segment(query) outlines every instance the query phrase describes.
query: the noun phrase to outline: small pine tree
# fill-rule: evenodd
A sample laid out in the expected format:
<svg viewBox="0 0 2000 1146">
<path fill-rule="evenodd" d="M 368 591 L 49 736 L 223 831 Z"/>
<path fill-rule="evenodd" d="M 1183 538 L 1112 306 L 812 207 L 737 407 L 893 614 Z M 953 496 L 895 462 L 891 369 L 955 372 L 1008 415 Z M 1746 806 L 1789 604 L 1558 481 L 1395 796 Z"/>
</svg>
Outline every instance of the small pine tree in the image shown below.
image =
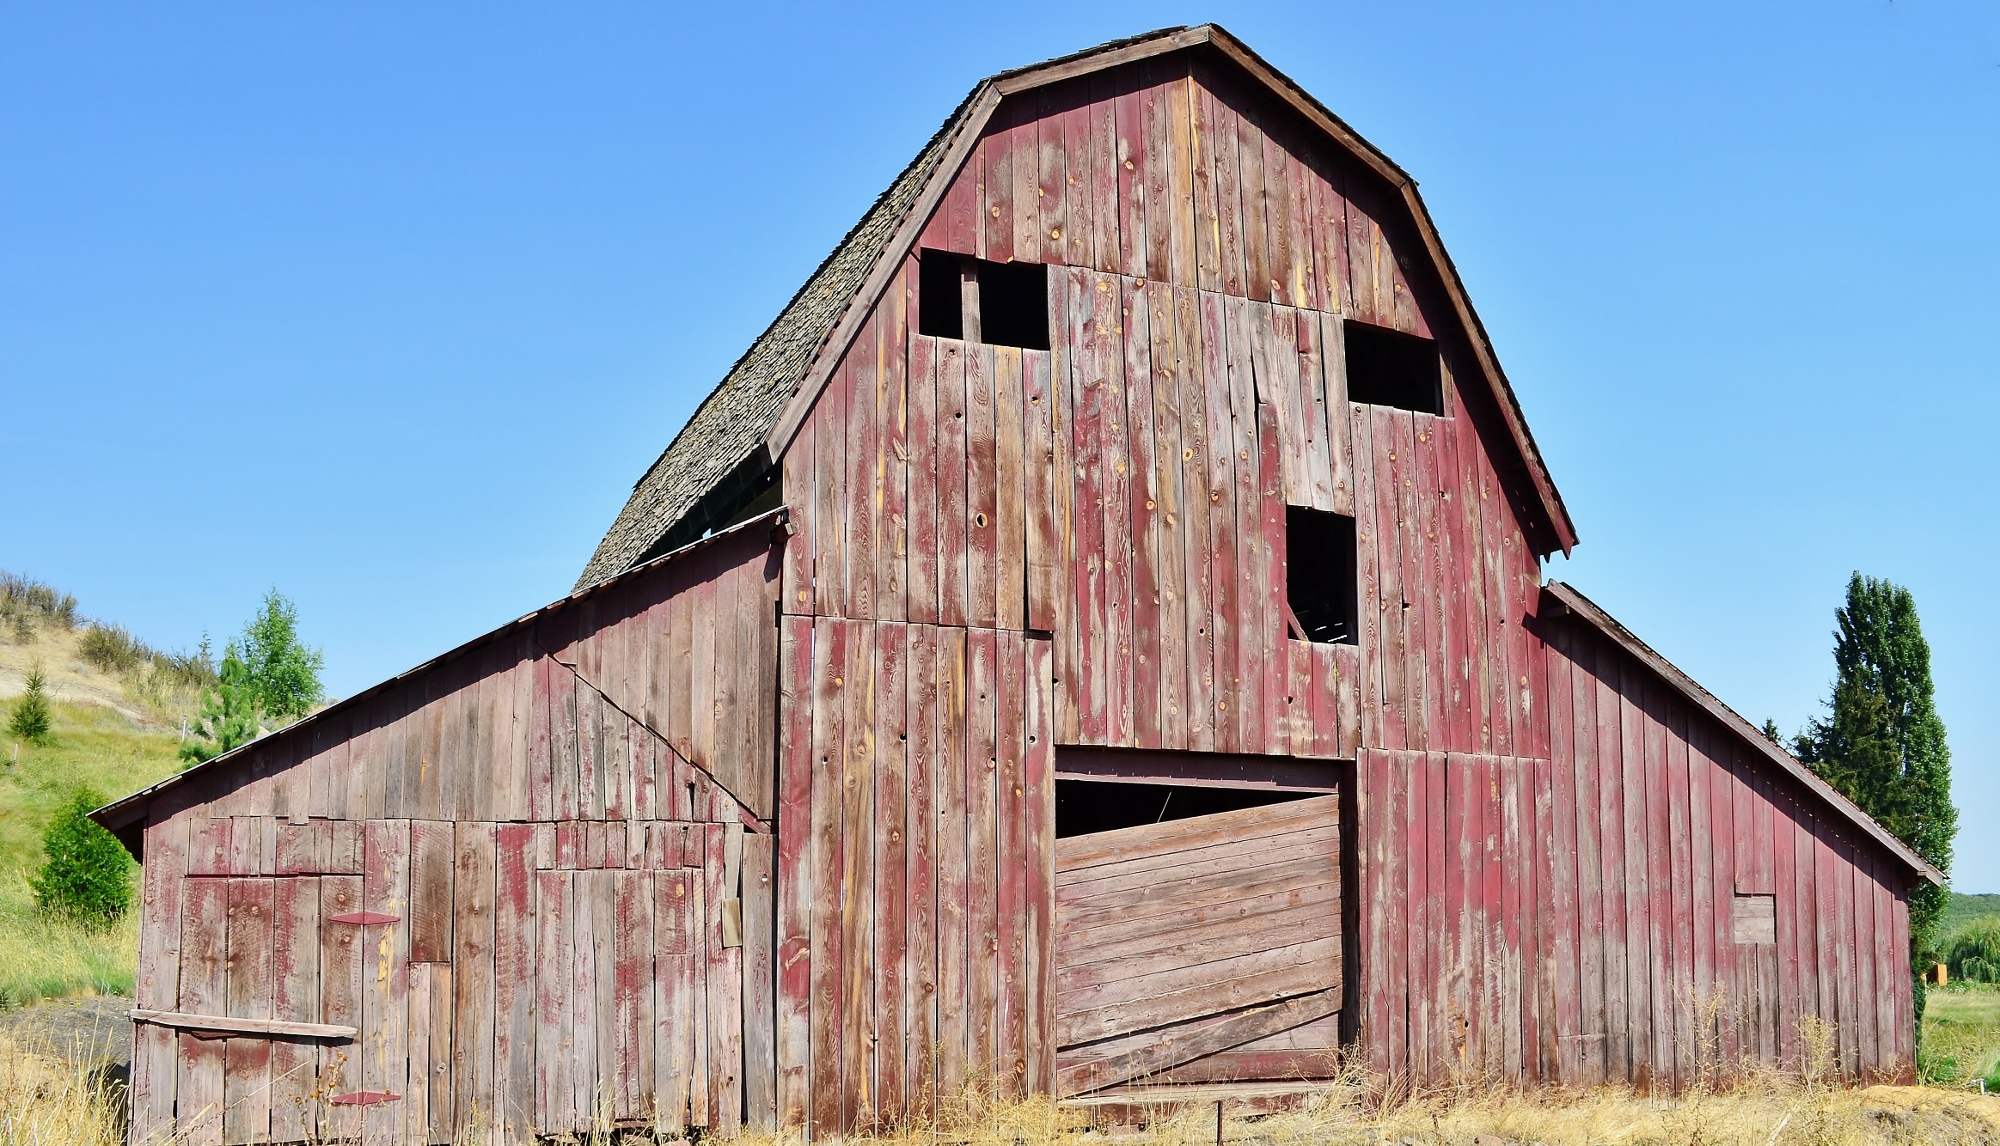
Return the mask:
<svg viewBox="0 0 2000 1146">
<path fill-rule="evenodd" d="M 45 863 L 30 881 L 38 905 L 44 912 L 70 919 L 93 929 L 106 930 L 116 923 L 130 906 L 130 857 L 114 836 L 87 816 L 102 800 L 88 788 L 79 790 L 55 817 L 44 836 Z"/>
<path fill-rule="evenodd" d="M 304 715 L 325 697 L 320 675 L 324 665 L 323 651 L 306 647 L 297 636 L 297 607 L 274 588 L 267 593 L 260 611 L 246 627 L 237 645 L 263 711 L 281 723 Z"/>
<path fill-rule="evenodd" d="M 26 677 L 24 693 L 15 706 L 7 729 L 11 735 L 35 744 L 46 743 L 51 733 L 52 721 L 50 706 L 46 694 L 46 678 L 42 668 L 38 665 L 30 669 Z"/>
<path fill-rule="evenodd" d="M 250 677 L 250 672 L 233 644 L 226 647 L 216 687 L 203 690 L 200 715 L 177 753 L 187 765 L 203 763 L 252 740 L 259 734 L 261 707 L 256 686 Z"/>
<path fill-rule="evenodd" d="M 1762 727 L 1761 731 L 1773 744 L 1783 745 L 1783 738 L 1779 728 L 1774 720 L 1767 718 Z"/>
</svg>

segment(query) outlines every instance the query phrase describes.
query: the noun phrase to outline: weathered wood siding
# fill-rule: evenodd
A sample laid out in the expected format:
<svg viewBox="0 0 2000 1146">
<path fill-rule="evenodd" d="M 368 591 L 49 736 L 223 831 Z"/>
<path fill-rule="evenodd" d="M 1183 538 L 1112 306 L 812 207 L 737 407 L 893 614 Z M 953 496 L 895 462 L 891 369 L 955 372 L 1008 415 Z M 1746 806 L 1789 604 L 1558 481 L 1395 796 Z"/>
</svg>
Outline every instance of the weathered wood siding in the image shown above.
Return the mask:
<svg viewBox="0 0 2000 1146">
<path fill-rule="evenodd" d="M 1360 1035 L 1372 1067 L 1394 1077 L 1436 1080 L 1459 1074 L 1580 1086 L 1625 1079 L 1666 1092 L 1747 1062 L 1797 1069 L 1801 1062 L 1800 1019 L 1814 1015 L 1833 1026 L 1839 1070 L 1851 1080 L 1909 1079 L 1914 1065 L 1905 868 L 1726 729 L 1620 648 L 1578 622 L 1552 620 L 1539 624 L 1550 683 L 1549 756 L 1535 758 L 1364 750 L 1358 769 L 1363 987 Z M 1741 941 L 1732 916 L 1740 897 L 1767 897 L 1776 917 L 1770 941 Z"/>
<path fill-rule="evenodd" d="M 150 1010 L 355 1026 L 358 1039 L 324 1043 L 251 1036 L 212 1040 L 151 1023 L 138 1025 L 133 1094 L 136 1140 L 178 1131 L 190 1142 L 249 1143 L 364 1133 L 370 1141 L 448 1142 L 490 1127 L 509 1142 L 606 1125 L 735 1128 L 745 1112 L 765 1126 L 775 1117 L 771 1048 L 772 835 L 756 809 L 688 755 L 703 756 L 748 791 L 769 783 L 777 672 L 771 544 L 762 537 L 726 539 L 491 638 L 327 717 L 254 747 L 230 769 L 192 780 L 154 800 L 147 834 L 137 1006 Z M 365 1092 L 396 1097 L 366 1104 L 332 1100 Z M 680 735 L 655 733 L 646 715 Z"/>
<path fill-rule="evenodd" d="M 1053 1088 L 1052 934 L 1053 744 L 1048 712 L 1052 683 L 1048 642 L 1011 631 L 788 616 L 783 623 L 783 704 L 777 943 L 777 1093 L 782 1118 L 820 1134 L 926 1116 L 935 1097 L 976 1084 L 1006 1096 L 1048 1092 Z"/>
<path fill-rule="evenodd" d="M 1523 516 L 1485 443 L 1505 439 L 1480 396 L 1449 381 L 1464 341 L 1426 317 L 1435 288 L 1408 279 L 1396 245 L 1411 243 L 1400 201 L 1378 177 L 1315 143 L 1288 110 L 1250 97 L 1195 58 L 1182 54 L 1009 99 L 931 221 L 921 245 L 949 252 L 1052 263 L 1049 352 L 920 336 L 915 256 L 864 326 L 783 460 L 785 495 L 803 532 L 790 549 L 783 601 L 788 613 L 1050 631 L 1055 639 L 1058 735 L 1064 743 L 1351 758 L 1358 744 L 1504 753 L 1534 734 L 1540 668 L 1520 632 L 1540 576 Z M 1362 634 L 1358 648 L 1286 642 L 1284 508 L 1288 503 L 1355 514 L 1361 542 Z M 1439 338 L 1448 382 L 1442 417 L 1347 401 L 1341 326 L 1351 319 Z"/>
</svg>

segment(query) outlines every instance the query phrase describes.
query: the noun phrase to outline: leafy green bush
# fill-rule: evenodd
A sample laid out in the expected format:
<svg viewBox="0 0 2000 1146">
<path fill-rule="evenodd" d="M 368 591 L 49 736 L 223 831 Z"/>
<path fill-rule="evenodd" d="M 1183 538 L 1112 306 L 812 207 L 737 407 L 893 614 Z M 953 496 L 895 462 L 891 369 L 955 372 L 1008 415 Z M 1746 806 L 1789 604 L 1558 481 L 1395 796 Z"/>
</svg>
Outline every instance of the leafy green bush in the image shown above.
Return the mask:
<svg viewBox="0 0 2000 1146">
<path fill-rule="evenodd" d="M 16 703 L 7 729 L 11 735 L 35 744 L 47 743 L 51 729 L 51 714 L 46 692 L 46 680 L 44 671 L 37 665 L 27 673 L 24 694 Z"/>
<path fill-rule="evenodd" d="M 58 812 L 44 836 L 45 861 L 38 873 L 29 879 L 38 905 L 45 913 L 66 918 L 88 927 L 105 930 L 115 925 L 130 907 L 130 856 L 112 834 L 88 818 L 88 813 L 102 802 L 100 795 L 84 787 Z"/>
<path fill-rule="evenodd" d="M 27 577 L 0 570 L 0 617 L 13 621 L 18 631 L 32 634 L 29 624 L 37 618 L 49 621 L 67 630 L 73 628 L 78 620 L 76 599 L 71 595 L 60 592 L 50 586 Z"/>
<path fill-rule="evenodd" d="M 1957 979 L 1975 982 L 1991 983 L 2000 982 L 2000 919 L 1988 918 L 1968 925 L 1953 935 L 1945 945 L 1944 957 L 1950 974 Z"/>
</svg>

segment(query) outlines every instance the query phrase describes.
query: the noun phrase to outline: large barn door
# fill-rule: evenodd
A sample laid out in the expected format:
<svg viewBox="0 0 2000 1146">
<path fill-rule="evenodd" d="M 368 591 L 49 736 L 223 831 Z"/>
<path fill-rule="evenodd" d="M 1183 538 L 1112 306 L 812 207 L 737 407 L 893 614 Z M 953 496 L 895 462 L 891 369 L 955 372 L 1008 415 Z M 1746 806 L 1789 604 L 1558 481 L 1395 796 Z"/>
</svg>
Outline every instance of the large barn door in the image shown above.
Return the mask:
<svg viewBox="0 0 2000 1146">
<path fill-rule="evenodd" d="M 1056 990 L 1059 1092 L 1071 1095 L 1143 1079 L 1165 1082 L 1287 1080 L 1327 1076 L 1332 1066 L 1342 976 L 1338 796 L 1331 795 L 1061 839 L 1056 842 Z"/>
</svg>

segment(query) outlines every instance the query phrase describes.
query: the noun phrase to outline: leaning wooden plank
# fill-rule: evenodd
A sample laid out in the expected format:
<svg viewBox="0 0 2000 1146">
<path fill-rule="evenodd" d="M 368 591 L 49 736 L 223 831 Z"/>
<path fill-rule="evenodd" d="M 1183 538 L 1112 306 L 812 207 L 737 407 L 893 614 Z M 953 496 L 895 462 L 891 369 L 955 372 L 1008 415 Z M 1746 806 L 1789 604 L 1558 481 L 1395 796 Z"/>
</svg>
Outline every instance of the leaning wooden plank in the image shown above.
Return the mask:
<svg viewBox="0 0 2000 1146">
<path fill-rule="evenodd" d="M 202 1014 L 133 1008 L 126 1013 L 135 1023 L 150 1024 L 171 1029 L 217 1033 L 235 1033 L 314 1040 L 350 1041 L 356 1037 L 359 1028 L 343 1024 L 324 1024 L 266 1018 L 247 1018 L 239 1016 Z"/>
<path fill-rule="evenodd" d="M 1254 927 L 1199 926 L 1155 936 L 1142 950 L 1138 944 L 1100 943 L 1080 952 L 1065 944 L 1058 949 L 1065 958 L 1055 981 L 1059 998 L 1067 998 L 1088 987 L 1137 990 L 1144 977 L 1200 963 L 1205 964 L 1284 948 L 1340 934 L 1338 904 L 1326 897 L 1318 903 L 1259 916 Z"/>
<path fill-rule="evenodd" d="M 1337 819 L 1338 797 L 1324 796 L 1185 819 L 1066 837 L 1055 842 L 1059 883 L 1080 868 L 1161 851 L 1203 846 L 1231 839 L 1289 831 L 1301 821 Z"/>
<path fill-rule="evenodd" d="M 454 867 L 453 1024 L 456 1045 L 453 1057 L 454 1133 L 464 1139 L 477 1129 L 494 1125 L 493 1080 L 495 949 L 495 922 L 496 828 L 492 823 L 462 822 L 456 825 L 456 855 Z"/>
<path fill-rule="evenodd" d="M 819 831 L 812 819 L 817 757 L 814 724 L 814 625 L 810 619 L 785 617 L 780 645 L 776 959 L 776 1095 L 779 1123 L 788 1128 L 806 1124 L 812 989 L 812 909 L 815 901 L 811 849 Z"/>
<path fill-rule="evenodd" d="M 1339 991 L 1326 990 L 1251 1009 L 1185 1037 L 1168 1031 L 1116 1059 L 1086 1060 L 1058 1073 L 1058 1093 L 1067 1096 L 1099 1089 L 1166 1070 L 1174 1066 L 1322 1018 L 1340 1010 Z"/>
<path fill-rule="evenodd" d="M 1204 1015 L 1339 986 L 1339 938 L 1335 936 L 1289 947 L 1153 974 L 1136 982 L 1085 988 L 1059 999 L 1058 1040 L 1065 1046 L 1183 1021 Z"/>
</svg>

